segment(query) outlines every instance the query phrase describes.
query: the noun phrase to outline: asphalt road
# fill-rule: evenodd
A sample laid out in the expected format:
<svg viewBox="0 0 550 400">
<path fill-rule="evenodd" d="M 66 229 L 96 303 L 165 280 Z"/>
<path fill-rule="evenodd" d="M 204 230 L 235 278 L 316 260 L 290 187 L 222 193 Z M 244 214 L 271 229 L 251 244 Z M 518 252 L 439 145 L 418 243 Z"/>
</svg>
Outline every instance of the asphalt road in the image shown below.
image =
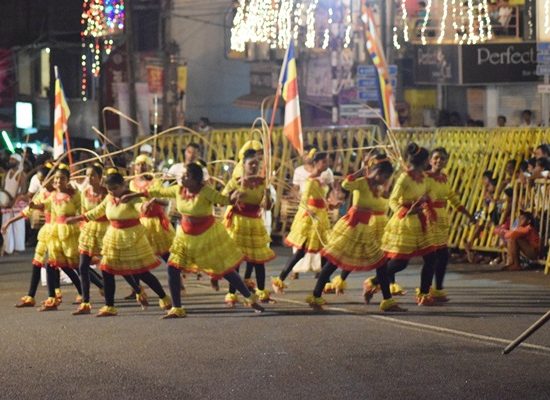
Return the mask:
<svg viewBox="0 0 550 400">
<path fill-rule="evenodd" d="M 452 266 L 447 281 L 451 302 L 438 308 L 420 308 L 414 304 L 412 295 L 419 279 L 418 266 L 411 266 L 398 277 L 399 282 L 409 289 L 409 293 L 398 300 L 410 310 L 406 313 L 386 315 L 378 312 L 377 305 L 364 305 L 361 301 L 362 274 L 351 275 L 345 296 L 326 296 L 330 304 L 325 312 L 313 312 L 302 302 L 314 285 L 312 274 L 302 275 L 299 280 L 289 281 L 290 287 L 264 314 L 256 314 L 246 308 L 226 309 L 223 304 L 225 282 L 220 293 L 213 292 L 206 280 L 189 279 L 184 300 L 189 317 L 178 320 L 159 320 L 162 313 L 156 306 L 142 312 L 134 302 L 120 300 L 118 317 L 98 319 L 93 316 L 71 316 L 74 306 L 68 304 L 75 292 L 70 286 L 64 287 L 64 302 L 58 312 L 40 313 L 33 309 L 17 309 L 12 306 L 26 291 L 29 278 L 30 254 L 0 258 L 0 399 L 382 399 L 550 399 L 550 383 L 547 378 L 550 365 L 550 323 L 539 330 L 521 347 L 508 356 L 500 354 L 505 345 L 550 309 L 550 277 L 538 272 L 503 273 L 487 266 Z M 280 249 L 282 256 L 269 266 L 269 273 L 275 275 L 290 252 Z M 128 293 L 127 285 L 119 279 L 117 298 Z M 100 299 L 97 290 L 92 289 L 94 312 L 100 307 Z M 166 274 L 159 270 L 156 274 L 166 284 Z M 45 288 L 39 288 L 38 300 L 46 296 Z"/>
</svg>

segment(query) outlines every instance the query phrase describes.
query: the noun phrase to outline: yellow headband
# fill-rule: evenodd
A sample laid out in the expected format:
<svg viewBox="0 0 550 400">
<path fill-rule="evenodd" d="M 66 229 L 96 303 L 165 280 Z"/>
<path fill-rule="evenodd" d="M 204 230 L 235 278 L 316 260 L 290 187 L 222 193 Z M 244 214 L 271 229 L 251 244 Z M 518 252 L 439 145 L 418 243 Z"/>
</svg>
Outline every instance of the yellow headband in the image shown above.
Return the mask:
<svg viewBox="0 0 550 400">
<path fill-rule="evenodd" d="M 262 143 L 256 140 L 249 140 L 243 145 L 239 151 L 238 157 L 241 161 L 244 157 L 244 153 L 248 150 L 253 149 L 251 150 L 259 151 L 263 149 L 263 147 Z"/>
<path fill-rule="evenodd" d="M 313 148 L 308 152 L 307 157 L 309 158 L 313 158 L 317 151 L 317 149 L 315 148 Z"/>
<path fill-rule="evenodd" d="M 153 165 L 153 161 L 149 156 L 142 154 L 135 158 L 135 164 L 146 164 L 152 167 Z"/>
<path fill-rule="evenodd" d="M 44 163 L 44 166 L 49 169 L 53 168 L 53 164 L 52 163 L 48 161 L 49 162 Z"/>
<path fill-rule="evenodd" d="M 67 164 L 61 163 L 59 165 L 58 163 L 57 169 L 62 170 L 69 170 L 69 166 Z"/>
<path fill-rule="evenodd" d="M 109 168 L 105 171 L 106 176 L 107 175 L 118 174 L 119 172 L 117 168 L 111 167 Z"/>
</svg>

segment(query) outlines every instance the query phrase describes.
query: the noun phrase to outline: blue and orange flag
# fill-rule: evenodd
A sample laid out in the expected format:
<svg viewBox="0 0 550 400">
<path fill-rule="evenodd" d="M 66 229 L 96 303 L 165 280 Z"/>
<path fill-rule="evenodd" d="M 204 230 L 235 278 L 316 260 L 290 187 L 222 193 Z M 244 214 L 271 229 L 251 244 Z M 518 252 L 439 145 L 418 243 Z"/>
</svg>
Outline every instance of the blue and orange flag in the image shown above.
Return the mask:
<svg viewBox="0 0 550 400">
<path fill-rule="evenodd" d="M 399 122 L 397 113 L 395 107 L 394 89 L 391 84 L 389 70 L 379 36 L 376 27 L 373 14 L 370 8 L 363 4 L 362 17 L 365 27 L 364 31 L 366 36 L 367 49 L 377 73 L 377 86 L 379 90 L 380 103 L 382 107 L 383 115 L 385 121 L 390 128 L 394 128 L 399 127 Z"/>
<path fill-rule="evenodd" d="M 279 81 L 279 89 L 285 102 L 285 112 L 283 133 L 300 155 L 303 153 L 303 143 L 298 86 L 295 50 L 293 41 L 291 40 L 290 44 L 286 51 L 281 70 Z"/>
</svg>

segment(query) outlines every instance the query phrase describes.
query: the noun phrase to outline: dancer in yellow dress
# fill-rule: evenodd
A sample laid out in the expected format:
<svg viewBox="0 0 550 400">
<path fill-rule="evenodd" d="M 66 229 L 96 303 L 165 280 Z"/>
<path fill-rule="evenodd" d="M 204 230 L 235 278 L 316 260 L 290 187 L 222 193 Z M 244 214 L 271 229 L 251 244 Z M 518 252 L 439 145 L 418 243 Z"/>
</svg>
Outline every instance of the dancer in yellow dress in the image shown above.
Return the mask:
<svg viewBox="0 0 550 400">
<path fill-rule="evenodd" d="M 100 317 L 117 315 L 117 310 L 114 306 L 115 284 L 115 275 L 130 276 L 137 276 L 150 287 L 159 297 L 159 306 L 163 309 L 169 309 L 171 305 L 170 298 L 166 294 L 157 278 L 150 271 L 160 265 L 161 261 L 155 256 L 146 236 L 146 229 L 140 224 L 140 215 L 143 209 L 143 204 L 140 200 L 133 197 L 135 193 L 129 191 L 122 175 L 115 169 L 108 169 L 106 175 L 105 182 L 108 194 L 99 205 L 81 216 L 69 219 L 68 223 L 75 224 L 83 220 L 90 221 L 97 221 L 107 217 L 109 224 L 102 243 L 100 268 L 103 275 L 105 295 L 105 306 L 100 309 L 96 316 Z M 140 293 L 137 293 L 137 300 L 141 303 Z"/>
<path fill-rule="evenodd" d="M 103 290 L 103 283 L 99 286 L 96 277 L 90 267 L 92 259 L 101 257 L 101 245 L 105 234 L 109 225 L 107 218 L 103 217 L 95 221 L 89 221 L 84 223 L 81 227 L 79 239 L 79 246 L 80 258 L 79 269 L 83 296 L 83 301 L 72 315 L 90 314 L 91 310 L 90 297 L 90 281 L 92 277 L 96 284 Z M 95 163 L 86 169 L 86 175 L 88 182 L 88 186 L 83 190 L 81 198 L 81 212 L 86 213 L 99 205 L 107 195 L 107 189 L 101 183 L 103 172 L 103 167 L 100 163 Z"/>
<path fill-rule="evenodd" d="M 59 164 L 54 174 L 53 183 L 55 190 L 48 198 L 37 199 L 29 204 L 29 208 L 51 209 L 51 213 L 56 217 L 52 220 L 48 242 L 48 255 L 47 280 L 49 296 L 40 309 L 42 311 L 57 310 L 60 301 L 56 300 L 57 273 L 54 269 L 60 269 L 67 274 L 78 291 L 77 302 L 81 302 L 81 286 L 79 277 L 75 271 L 78 267 L 79 256 L 78 247 L 79 231 L 78 227 L 67 224 L 67 218 L 80 214 L 81 199 L 79 191 L 75 189 L 69 184 L 70 178 L 69 166 L 63 164 Z"/>
<path fill-rule="evenodd" d="M 269 291 L 265 289 L 265 264 L 275 258 L 275 253 L 269 246 L 271 240 L 267 232 L 261 215 L 262 205 L 265 201 L 265 208 L 271 208 L 271 201 L 269 189 L 266 190 L 265 179 L 259 175 L 259 162 L 255 149 L 250 149 L 245 151 L 242 158 L 244 175 L 240 178 L 230 180 L 222 193 L 229 196 L 236 192 L 241 196 L 239 202 L 229 208 L 226 214 L 225 221 L 226 228 L 230 235 L 244 255 L 247 267 L 255 270 L 257 283 L 256 294 L 263 303 L 271 301 Z M 234 306 L 238 300 L 235 287 L 231 284 L 225 301 L 228 306 Z"/>
<path fill-rule="evenodd" d="M 450 224 L 450 216 L 447 210 L 447 203 L 467 217 L 471 223 L 475 223 L 475 219 L 461 204 L 458 196 L 452 189 L 448 181 L 447 175 L 443 173 L 448 161 L 449 155 L 445 148 L 441 147 L 432 150 L 430 160 L 431 170 L 427 173 L 430 190 L 430 196 L 432 203 L 437 215 L 436 221 L 433 227 L 434 244 L 437 248 L 435 254 L 436 258 L 435 271 L 435 287 L 430 289 L 431 297 L 437 302 L 444 302 L 449 301 L 443 286 L 444 279 L 449 258 L 449 253 L 447 245 L 449 236 Z"/>
<path fill-rule="evenodd" d="M 44 209 L 44 216 L 45 220 L 44 224 L 40 229 L 37 236 L 37 242 L 32 263 L 32 269 L 29 289 L 27 295 L 22 297 L 16 305 L 17 308 L 34 307 L 36 303 L 35 298 L 40 281 L 41 273 L 41 269 L 47 266 L 47 251 L 48 243 L 51 233 L 51 206 L 49 203 Z M 48 198 L 54 190 L 52 182 L 48 184 L 36 194 L 36 201 L 39 203 Z M 3 232 L 12 223 L 23 218 L 30 218 L 33 210 L 29 207 L 25 207 L 19 216 L 13 218 L 6 223 L 3 227 Z M 45 176 L 49 174 L 50 167 L 43 167 L 39 171 Z"/>
<path fill-rule="evenodd" d="M 175 236 L 175 231 L 166 212 L 167 203 L 162 205 L 160 202 L 155 204 L 142 214 L 140 219 L 141 223 L 146 229 L 147 238 L 155 254 L 160 257 L 167 263 L 169 256 L 169 250 Z M 155 178 L 152 173 L 154 166 L 153 160 L 149 156 L 141 154 L 134 160 L 134 178 L 130 181 L 129 186 L 131 191 L 139 193 L 144 193 L 151 189 L 163 187 L 160 179 Z M 125 298 L 128 299 L 132 298 L 136 295 L 135 290 Z M 138 286 L 140 284 L 139 277 L 134 277 Z"/>
<path fill-rule="evenodd" d="M 347 271 L 368 271 L 376 269 L 377 276 L 384 298 L 380 305 L 381 311 L 403 311 L 392 298 L 390 290 L 387 272 L 387 261 L 384 253 L 380 247 L 380 238 L 378 237 L 376 216 L 383 217 L 387 210 L 387 202 L 381 196 L 380 187 L 390 179 L 393 173 L 393 167 L 386 155 L 379 155 L 371 160 L 370 165 L 347 177 L 342 184 L 343 189 L 353 192 L 352 207 L 348 210 L 347 214 L 338 221 L 330 233 L 328 241 L 321 253 L 327 261 L 324 265 L 313 292 L 306 300 L 313 308 L 321 308 L 326 302 L 321 296 L 324 287 L 333 272 L 338 268 Z M 367 304 L 371 298 L 366 298 Z"/>
<path fill-rule="evenodd" d="M 427 149 L 420 147 L 414 143 L 408 143 L 405 156 L 410 167 L 399 176 L 395 184 L 389 200 L 389 206 L 393 213 L 386 226 L 382 239 L 381 247 L 389 258 L 388 269 L 390 280 L 394 286 L 392 292 L 403 291 L 395 288 L 395 273 L 404 270 L 411 258 L 421 256 L 425 260 L 422 268 L 420 288 L 416 299 L 418 305 L 427 306 L 435 305 L 435 301 L 429 293 L 436 260 L 435 252 L 437 248 L 434 241 L 433 226 L 436 219 L 436 214 L 429 196 L 429 187 L 427 177 L 425 173 L 429 159 L 429 153 Z M 365 284 L 365 296 L 372 296 L 378 289 L 378 280 L 370 277 Z"/>
<path fill-rule="evenodd" d="M 310 153 L 313 160 L 313 170 L 306 183 L 301 199 L 298 211 L 294 218 L 290 231 L 285 240 L 286 245 L 298 249 L 290 258 L 278 277 L 272 279 L 272 284 L 273 290 L 277 293 L 283 293 L 286 286 L 283 282 L 290 273 L 299 260 L 305 256 L 306 252 L 313 253 L 319 253 L 327 241 L 327 235 L 330 228 L 328 213 L 328 205 L 326 197 L 330 188 L 320 180 L 320 176 L 328 167 L 327 153 L 319 152 L 314 149 Z"/>
<path fill-rule="evenodd" d="M 177 318 L 185 316 L 185 311 L 181 305 L 181 291 L 180 270 L 184 270 L 192 272 L 202 271 L 217 279 L 224 278 L 237 288 L 252 307 L 258 311 L 264 310 L 257 302 L 257 297 L 251 293 L 235 270 L 243 260 L 244 256 L 221 223 L 217 221 L 213 215 L 213 204 L 230 205 L 230 198 L 222 195 L 211 187 L 203 183 L 203 172 L 201 166 L 194 164 L 189 164 L 186 169 L 181 180 L 181 185 L 152 190 L 148 193 L 150 197 L 171 198 L 176 198 L 178 212 L 182 215 L 181 224 L 177 230 L 176 237 L 170 250 L 169 267 L 169 283 L 174 305 L 165 318 Z M 233 196 L 233 203 L 239 198 L 237 194 Z M 149 203 L 153 203 L 157 200 L 153 199 Z"/>
</svg>

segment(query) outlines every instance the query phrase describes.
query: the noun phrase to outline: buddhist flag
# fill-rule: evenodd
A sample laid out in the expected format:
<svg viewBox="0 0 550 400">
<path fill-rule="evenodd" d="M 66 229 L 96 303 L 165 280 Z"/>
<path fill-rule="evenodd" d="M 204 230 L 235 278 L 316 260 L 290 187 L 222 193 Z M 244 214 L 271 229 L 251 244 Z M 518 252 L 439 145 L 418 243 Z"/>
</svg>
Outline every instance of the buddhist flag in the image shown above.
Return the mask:
<svg viewBox="0 0 550 400">
<path fill-rule="evenodd" d="M 377 87 L 379 90 L 380 103 L 384 119 L 390 128 L 394 128 L 399 127 L 399 121 L 395 106 L 394 90 L 391 85 L 389 70 L 385 57 L 383 49 L 376 27 L 373 14 L 371 9 L 363 4 L 363 13 L 362 18 L 365 27 L 364 31 L 366 36 L 367 49 L 377 73 Z"/>
<path fill-rule="evenodd" d="M 67 138 L 67 145 L 69 146 L 68 124 L 68 120 L 70 116 L 70 111 L 65 96 L 62 84 L 59 78 L 57 67 L 54 67 L 55 75 L 55 95 L 54 118 L 54 128 L 53 149 L 54 147 L 53 156 L 55 160 L 65 152 L 64 145 L 64 138 Z"/>
<path fill-rule="evenodd" d="M 303 152 L 303 144 L 298 87 L 297 74 L 297 70 L 295 52 L 293 41 L 291 40 L 290 44 L 286 51 L 281 70 L 279 81 L 279 87 L 282 97 L 285 101 L 285 106 L 284 127 L 283 132 L 285 136 L 297 150 L 301 156 Z"/>
</svg>

